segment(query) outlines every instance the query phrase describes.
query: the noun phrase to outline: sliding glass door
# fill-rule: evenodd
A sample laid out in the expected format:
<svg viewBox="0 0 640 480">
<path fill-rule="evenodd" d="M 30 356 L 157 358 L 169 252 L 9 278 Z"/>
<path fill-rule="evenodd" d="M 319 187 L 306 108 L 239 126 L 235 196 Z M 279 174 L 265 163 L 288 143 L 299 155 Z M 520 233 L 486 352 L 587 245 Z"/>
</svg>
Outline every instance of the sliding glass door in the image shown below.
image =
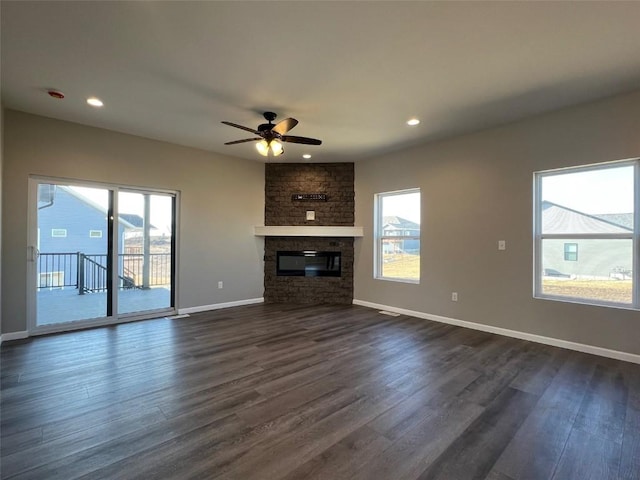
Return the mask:
<svg viewBox="0 0 640 480">
<path fill-rule="evenodd" d="M 109 190 L 102 188 L 80 188 L 69 185 L 46 183 L 39 183 L 37 187 L 37 235 L 35 260 L 36 286 L 36 326 L 42 326 L 107 317 L 108 267 L 107 263 L 109 230 L 108 216 Z"/>
<path fill-rule="evenodd" d="M 173 253 L 173 236 L 174 197 L 166 194 L 143 193 L 121 190 L 118 195 L 119 216 L 118 229 L 118 236 L 120 244 L 118 259 L 118 313 L 123 314 L 168 308 L 172 305 Z"/>
<path fill-rule="evenodd" d="M 29 325 L 33 332 L 46 332 L 174 313 L 175 231 L 176 197 L 175 193 L 127 189 L 116 186 L 97 186 L 32 179 L 30 184 L 32 221 L 30 229 L 29 276 Z"/>
</svg>

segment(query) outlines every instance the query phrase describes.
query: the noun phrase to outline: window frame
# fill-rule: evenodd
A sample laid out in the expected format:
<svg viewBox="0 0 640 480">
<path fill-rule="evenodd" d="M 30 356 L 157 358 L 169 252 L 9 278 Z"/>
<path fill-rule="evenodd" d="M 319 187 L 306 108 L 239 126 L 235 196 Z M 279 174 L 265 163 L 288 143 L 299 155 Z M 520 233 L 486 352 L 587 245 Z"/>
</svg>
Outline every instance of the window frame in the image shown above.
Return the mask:
<svg viewBox="0 0 640 480">
<path fill-rule="evenodd" d="M 574 242 L 565 242 L 563 246 L 564 254 L 564 261 L 578 261 L 578 243 Z M 576 249 L 574 250 L 570 250 L 572 249 L 566 247 L 572 246 Z M 568 257 L 572 257 L 573 258 L 568 258 Z"/>
<path fill-rule="evenodd" d="M 417 193 L 419 196 L 420 215 L 422 216 L 422 199 L 420 187 L 415 187 L 406 189 L 386 192 L 381 192 L 374 194 L 374 262 L 373 275 L 373 279 L 412 284 L 420 284 L 420 271 L 422 259 L 422 244 L 421 240 L 422 228 L 422 222 L 420 222 L 420 235 L 383 235 L 382 228 L 384 224 L 382 203 L 384 198 L 401 195 L 413 194 Z M 420 242 L 419 255 L 420 259 L 419 266 L 418 278 L 387 277 L 383 275 L 383 244 L 385 240 L 417 240 Z"/>
<path fill-rule="evenodd" d="M 553 300 L 571 303 L 575 303 L 635 310 L 640 310 L 640 158 L 623 160 L 534 172 L 533 179 L 533 297 L 539 299 Z M 546 177 L 569 173 L 575 173 L 624 167 L 633 166 L 634 199 L 633 230 L 629 233 L 572 234 L 568 233 L 554 234 L 542 234 L 542 211 L 540 207 L 542 200 L 542 179 Z M 545 294 L 542 289 L 543 269 L 541 254 L 542 250 L 542 242 L 546 239 L 559 239 L 568 242 L 580 240 L 613 240 L 618 239 L 631 240 L 632 246 L 632 299 L 631 303 L 625 303 L 606 301 L 581 297 L 574 297 Z"/>
</svg>

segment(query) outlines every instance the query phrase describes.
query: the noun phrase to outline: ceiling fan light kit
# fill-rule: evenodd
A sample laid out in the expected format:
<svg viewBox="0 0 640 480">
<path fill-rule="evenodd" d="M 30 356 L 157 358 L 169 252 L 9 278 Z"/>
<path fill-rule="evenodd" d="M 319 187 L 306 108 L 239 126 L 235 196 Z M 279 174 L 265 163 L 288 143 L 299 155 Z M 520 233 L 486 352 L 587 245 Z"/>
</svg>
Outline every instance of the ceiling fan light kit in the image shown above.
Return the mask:
<svg viewBox="0 0 640 480">
<path fill-rule="evenodd" d="M 284 147 L 283 149 L 282 143 L 276 140 L 272 140 L 269 145 L 274 156 L 278 156 L 282 154 L 284 151 Z"/>
<path fill-rule="evenodd" d="M 261 155 L 268 156 L 270 151 L 272 156 L 278 156 L 284 153 L 283 143 L 285 142 L 312 145 L 321 145 L 321 140 L 311 138 L 286 135 L 286 133 L 297 125 L 298 121 L 292 118 L 288 118 L 276 124 L 272 123 L 277 116 L 274 112 L 264 112 L 263 116 L 269 123 L 259 125 L 257 130 L 230 122 L 224 121 L 221 123 L 253 133 L 257 137 L 238 140 L 224 143 L 228 145 L 257 141 L 256 148 Z"/>
<path fill-rule="evenodd" d="M 256 148 L 260 154 L 264 156 L 268 156 L 271 150 L 272 156 L 278 156 L 284 153 L 284 149 L 281 143 L 274 139 L 269 142 L 264 139 L 256 143 Z"/>
</svg>

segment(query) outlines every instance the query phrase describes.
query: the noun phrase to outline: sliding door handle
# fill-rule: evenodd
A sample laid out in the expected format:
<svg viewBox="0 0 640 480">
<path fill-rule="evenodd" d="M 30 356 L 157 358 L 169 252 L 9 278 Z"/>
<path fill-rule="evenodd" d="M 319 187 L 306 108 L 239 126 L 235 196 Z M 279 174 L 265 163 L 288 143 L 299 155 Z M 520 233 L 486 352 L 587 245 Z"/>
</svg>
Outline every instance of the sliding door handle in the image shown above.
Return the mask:
<svg viewBox="0 0 640 480">
<path fill-rule="evenodd" d="M 40 255 L 38 248 L 34 246 L 30 246 L 29 249 L 28 258 L 30 262 L 36 262 L 38 259 Z"/>
</svg>

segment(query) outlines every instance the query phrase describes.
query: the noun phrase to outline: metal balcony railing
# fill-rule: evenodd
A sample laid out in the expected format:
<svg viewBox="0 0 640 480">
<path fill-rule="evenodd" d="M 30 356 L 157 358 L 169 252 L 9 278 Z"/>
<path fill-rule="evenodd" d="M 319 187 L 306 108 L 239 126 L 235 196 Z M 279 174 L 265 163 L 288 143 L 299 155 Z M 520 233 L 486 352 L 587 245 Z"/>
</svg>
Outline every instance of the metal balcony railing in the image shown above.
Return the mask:
<svg viewBox="0 0 640 480">
<path fill-rule="evenodd" d="M 81 252 L 69 253 L 62 253 L 40 253 L 38 260 L 38 276 L 37 285 L 38 289 L 51 288 L 73 287 L 78 289 L 80 294 L 103 291 L 107 290 L 107 254 L 86 254 Z M 119 288 L 147 288 L 155 286 L 169 285 L 171 281 L 171 253 L 152 253 L 147 255 L 148 261 L 148 274 L 145 270 L 145 254 L 118 254 L 118 267 Z"/>
</svg>

